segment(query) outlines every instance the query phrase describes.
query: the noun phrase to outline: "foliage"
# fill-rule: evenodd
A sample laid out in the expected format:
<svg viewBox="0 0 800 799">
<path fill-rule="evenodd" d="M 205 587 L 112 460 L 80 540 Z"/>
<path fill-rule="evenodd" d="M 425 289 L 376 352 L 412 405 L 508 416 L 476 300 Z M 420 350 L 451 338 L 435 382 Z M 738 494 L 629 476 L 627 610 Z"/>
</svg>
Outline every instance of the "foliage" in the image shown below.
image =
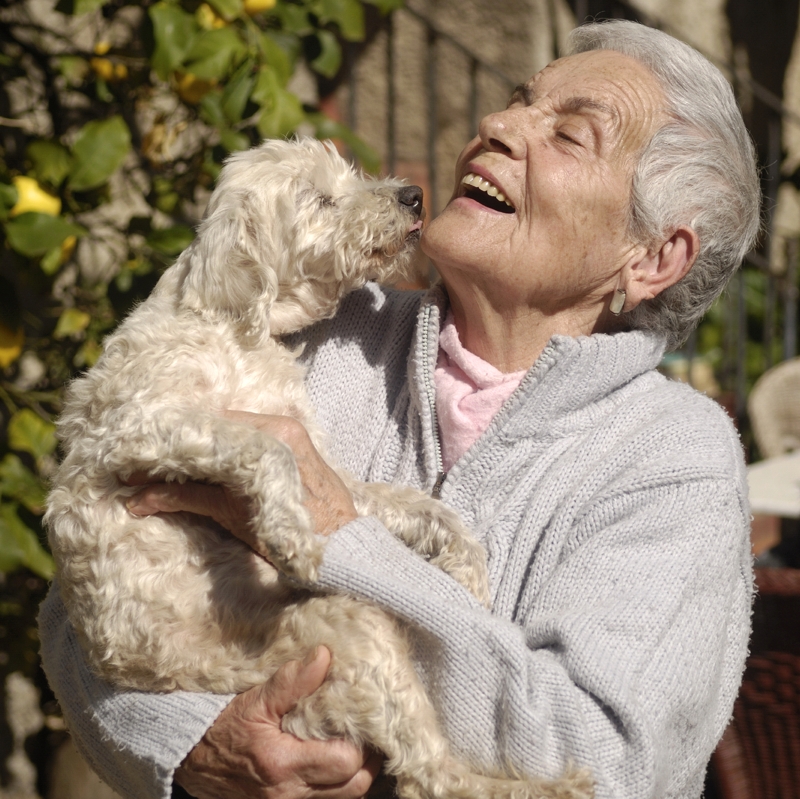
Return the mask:
<svg viewBox="0 0 800 799">
<path fill-rule="evenodd" d="M 135 302 L 147 295 L 163 270 L 189 242 L 225 155 L 269 137 L 284 137 L 298 132 L 342 140 L 369 170 L 379 167 L 375 154 L 339 123 L 321 113 L 316 95 L 317 75 L 329 81 L 342 69 L 343 42 L 359 41 L 365 36 L 365 13 L 388 13 L 402 0 L 207 0 L 37 0 L 7 0 L 0 8 L 0 224 L 3 237 L 0 277 L 0 628 L 33 626 L 35 604 L 24 606 L 6 595 L 12 585 L 40 586 L 28 592 L 30 602 L 38 602 L 54 569 L 40 526 L 48 479 L 56 462 L 55 420 L 62 385 L 78 371 L 93 364 L 102 352 L 102 339 Z M 35 654 L 36 642 L 28 635 L 27 652 Z"/>
</svg>

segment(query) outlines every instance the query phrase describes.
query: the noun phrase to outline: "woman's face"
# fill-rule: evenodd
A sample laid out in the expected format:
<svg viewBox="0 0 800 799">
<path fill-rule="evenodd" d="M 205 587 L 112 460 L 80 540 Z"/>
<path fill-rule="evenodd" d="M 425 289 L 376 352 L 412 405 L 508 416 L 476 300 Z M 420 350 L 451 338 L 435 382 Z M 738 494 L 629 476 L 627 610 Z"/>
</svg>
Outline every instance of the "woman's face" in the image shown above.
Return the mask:
<svg viewBox="0 0 800 799">
<path fill-rule="evenodd" d="M 481 123 L 479 136 L 468 144 L 457 161 L 455 193 L 444 211 L 429 225 L 423 235 L 423 249 L 437 266 L 448 288 L 458 290 L 460 284 L 477 286 L 502 307 L 522 303 L 549 313 L 572 309 L 597 314 L 619 283 L 621 269 L 646 248 L 631 243 L 627 231 L 632 173 L 637 154 L 666 119 L 662 92 L 654 76 L 640 63 L 614 51 L 595 51 L 557 60 L 516 90 L 506 110 L 487 116 Z M 489 197 L 499 192 L 506 202 Z"/>
</svg>

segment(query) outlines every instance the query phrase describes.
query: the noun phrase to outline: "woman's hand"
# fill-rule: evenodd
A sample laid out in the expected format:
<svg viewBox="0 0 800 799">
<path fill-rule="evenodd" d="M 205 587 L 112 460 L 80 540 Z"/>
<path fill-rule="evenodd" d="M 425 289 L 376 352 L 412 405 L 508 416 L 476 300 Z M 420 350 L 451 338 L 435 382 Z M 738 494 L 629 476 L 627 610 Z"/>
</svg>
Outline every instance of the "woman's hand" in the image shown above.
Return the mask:
<svg viewBox="0 0 800 799">
<path fill-rule="evenodd" d="M 175 773 L 175 781 L 198 799 L 358 799 L 366 794 L 381 766 L 382 758 L 375 753 L 365 756 L 357 747 L 343 740 L 321 741 L 302 741 L 281 730 L 281 719 L 302 697 L 312 694 L 322 684 L 330 664 L 330 651 L 320 646 L 312 658 L 301 664 L 296 661 L 284 665 L 265 685 L 254 688 L 236 697 L 223 712 Z"/>
<path fill-rule="evenodd" d="M 337 474 L 323 459 L 314 446 L 304 426 L 292 417 L 274 416 L 229 410 L 223 415 L 230 420 L 250 425 L 263 432 L 280 440 L 292 449 L 305 492 L 305 503 L 313 518 L 316 533 L 326 536 L 357 517 L 351 494 Z M 129 499 L 127 505 L 132 514 L 143 516 L 164 512 L 186 511 L 209 517 L 259 552 L 250 522 L 252 513 L 247 498 L 226 487 L 189 482 L 183 483 L 150 483 Z"/>
</svg>

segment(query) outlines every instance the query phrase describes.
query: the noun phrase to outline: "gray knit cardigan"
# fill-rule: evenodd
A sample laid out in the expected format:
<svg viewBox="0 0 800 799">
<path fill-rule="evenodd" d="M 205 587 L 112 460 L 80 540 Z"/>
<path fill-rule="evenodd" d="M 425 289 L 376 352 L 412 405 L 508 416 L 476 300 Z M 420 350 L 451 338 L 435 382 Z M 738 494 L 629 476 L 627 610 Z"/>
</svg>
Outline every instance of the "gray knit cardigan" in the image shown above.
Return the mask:
<svg viewBox="0 0 800 799">
<path fill-rule="evenodd" d="M 375 518 L 356 519 L 328 539 L 320 586 L 374 600 L 417 626 L 416 658 L 455 750 L 482 763 L 508 762 L 531 773 L 554 776 L 570 761 L 589 767 L 597 780 L 597 799 L 695 799 L 700 796 L 706 764 L 730 716 L 746 657 L 752 590 L 745 473 L 739 438 L 725 413 L 713 401 L 656 373 L 664 342 L 650 334 L 629 332 L 576 338 L 554 337 L 485 433 L 443 479 L 441 500 L 456 509 L 487 549 L 493 597 L 491 614 L 454 581 L 401 546 Z M 336 317 L 304 333 L 309 390 L 337 461 L 364 480 L 406 483 L 431 490 L 440 471 L 432 380 L 445 295 L 386 291 L 370 285 L 348 298 Z M 88 673 L 57 590 L 52 590 L 40 614 L 43 661 L 78 746 L 101 777 L 125 798 L 169 798 L 173 772 L 231 697 L 185 693 L 157 695 L 115 691 Z"/>
</svg>

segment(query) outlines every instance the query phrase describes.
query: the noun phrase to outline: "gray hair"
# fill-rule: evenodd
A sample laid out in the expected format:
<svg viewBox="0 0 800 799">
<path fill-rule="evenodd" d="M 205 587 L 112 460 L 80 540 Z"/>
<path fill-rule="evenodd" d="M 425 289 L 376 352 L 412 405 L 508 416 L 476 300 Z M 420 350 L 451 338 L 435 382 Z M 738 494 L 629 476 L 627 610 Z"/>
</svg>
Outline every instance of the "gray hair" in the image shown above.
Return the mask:
<svg viewBox="0 0 800 799">
<path fill-rule="evenodd" d="M 675 349 L 683 343 L 724 288 L 755 241 L 760 228 L 761 191 L 753 144 L 745 127 L 731 87 L 719 70 L 693 48 L 662 32 L 634 22 L 618 20 L 584 25 L 571 31 L 566 56 L 594 50 L 613 50 L 638 60 L 653 73 L 664 91 L 671 120 L 656 132 L 641 154 L 634 172 L 631 192 L 630 233 L 633 240 L 648 247 L 659 247 L 683 224 L 693 229 L 700 239 L 698 258 L 686 277 L 651 300 L 643 302 L 624 317 L 631 328 L 655 331 L 666 335 L 669 349 Z"/>
</svg>

